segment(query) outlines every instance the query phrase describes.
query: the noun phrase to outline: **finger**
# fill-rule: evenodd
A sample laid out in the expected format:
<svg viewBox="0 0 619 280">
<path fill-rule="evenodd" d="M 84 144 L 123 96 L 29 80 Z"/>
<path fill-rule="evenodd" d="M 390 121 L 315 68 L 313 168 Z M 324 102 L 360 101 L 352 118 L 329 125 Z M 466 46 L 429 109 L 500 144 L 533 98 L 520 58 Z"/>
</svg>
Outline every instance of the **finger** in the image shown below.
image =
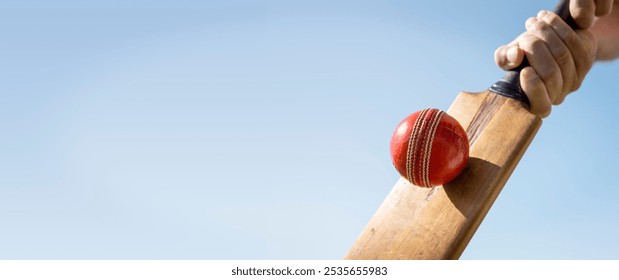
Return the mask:
<svg viewBox="0 0 619 280">
<path fill-rule="evenodd" d="M 525 67 L 520 74 L 521 85 L 523 90 L 527 96 L 529 100 L 531 113 L 535 114 L 541 118 L 547 117 L 551 112 L 551 103 L 549 99 L 543 82 L 532 67 Z"/>
<path fill-rule="evenodd" d="M 540 29 L 539 25 L 544 24 L 535 18 L 532 18 L 527 21 L 527 29 L 529 32 L 520 39 L 519 44 L 524 51 L 531 67 L 535 69 L 536 74 L 541 78 L 545 86 L 547 93 L 551 98 L 553 100 L 562 94 L 563 80 L 561 71 L 545 42 L 536 36 L 535 33 L 539 33 L 538 29 Z"/>
<path fill-rule="evenodd" d="M 576 67 L 577 82 L 573 86 L 572 91 L 576 90 L 580 87 L 582 82 L 592 66 L 596 56 L 597 47 L 594 39 L 594 35 L 588 30 L 579 30 L 575 32 L 580 43 L 572 47 L 573 50 L 571 51 L 574 55 L 574 60 Z M 580 55 L 576 55 L 576 51 L 580 53 Z"/>
<path fill-rule="evenodd" d="M 556 105 L 570 92 L 573 86 L 576 69 L 573 58 L 568 47 L 565 44 L 558 32 L 565 33 L 573 33 L 573 30 L 566 25 L 558 25 L 557 22 L 562 21 L 556 14 L 546 11 L 542 11 L 538 13 L 538 18 L 539 22 L 535 25 L 536 29 L 531 30 L 532 33 L 544 41 L 560 70 L 561 76 L 561 89 L 559 94 L 553 95 L 551 93 L 551 100 L 554 105 Z M 555 29 L 565 28 L 567 30 L 555 30 Z"/>
<path fill-rule="evenodd" d="M 611 13 L 614 0 L 595 0 L 595 8 L 596 6 L 595 12 L 595 16 L 599 17 L 607 15 Z"/>
<path fill-rule="evenodd" d="M 569 92 L 576 90 L 580 85 L 580 83 L 592 65 L 596 50 L 595 41 L 591 32 L 584 30 L 575 31 L 570 27 L 557 15 L 549 12 L 550 13 L 543 13 L 542 20 L 549 24 L 557 34 L 563 41 L 565 45 L 569 49 L 575 68 L 574 76 L 570 80 L 571 88 L 569 88 Z"/>
<path fill-rule="evenodd" d="M 579 27 L 583 29 L 586 29 L 592 26 L 594 20 L 595 8 L 595 4 L 594 0 L 571 0 L 569 4 L 570 13 Z"/>
<path fill-rule="evenodd" d="M 507 45 L 502 46 L 497 49 L 494 54 L 495 63 L 501 68 L 506 71 L 515 68 L 521 64 L 524 57 L 524 52 L 520 49 L 515 41 Z"/>
<path fill-rule="evenodd" d="M 568 94 L 564 94 L 566 95 L 562 95 L 559 99 L 554 101 L 552 104 L 553 105 L 560 105 L 564 102 L 566 97 L 567 97 Z"/>
</svg>

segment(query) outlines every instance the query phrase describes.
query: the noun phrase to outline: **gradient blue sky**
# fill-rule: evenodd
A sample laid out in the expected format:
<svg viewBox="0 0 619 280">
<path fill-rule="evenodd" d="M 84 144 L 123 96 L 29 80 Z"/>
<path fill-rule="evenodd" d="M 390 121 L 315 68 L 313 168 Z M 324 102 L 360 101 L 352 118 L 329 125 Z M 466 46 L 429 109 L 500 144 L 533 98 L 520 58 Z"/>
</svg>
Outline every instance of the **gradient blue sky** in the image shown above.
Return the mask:
<svg viewBox="0 0 619 280">
<path fill-rule="evenodd" d="M 24 1 L 3 1 L 0 16 L 0 259 L 341 259 L 398 178 L 388 157 L 388 142 L 395 125 L 409 113 L 429 106 L 446 110 L 459 91 L 481 91 L 503 75 L 492 60 L 493 50 L 521 33 L 524 21 L 541 9 L 552 9 L 555 1 L 354 1 L 350 0 L 274 1 L 119 1 Z M 619 188 L 616 180 L 619 136 L 616 121 L 619 63 L 595 65 L 580 91 L 568 97 L 564 105 L 555 108 L 462 257 L 466 259 L 619 259 Z"/>
</svg>

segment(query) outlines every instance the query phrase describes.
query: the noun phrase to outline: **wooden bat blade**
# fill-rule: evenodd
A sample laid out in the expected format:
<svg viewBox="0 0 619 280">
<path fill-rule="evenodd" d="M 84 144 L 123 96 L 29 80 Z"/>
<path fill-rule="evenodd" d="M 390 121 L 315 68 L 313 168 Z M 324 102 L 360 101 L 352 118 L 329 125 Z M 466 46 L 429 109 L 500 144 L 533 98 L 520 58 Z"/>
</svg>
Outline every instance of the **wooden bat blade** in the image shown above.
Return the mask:
<svg viewBox="0 0 619 280">
<path fill-rule="evenodd" d="M 468 134 L 470 145 L 470 158 L 467 167 L 455 180 L 442 186 L 429 189 L 415 186 L 402 178 L 398 181 L 347 254 L 345 259 L 455 259 L 459 258 L 505 184 L 541 125 L 541 119 L 531 114 L 521 102 L 486 91 L 479 93 L 461 92 L 447 112 L 459 121 Z"/>
</svg>

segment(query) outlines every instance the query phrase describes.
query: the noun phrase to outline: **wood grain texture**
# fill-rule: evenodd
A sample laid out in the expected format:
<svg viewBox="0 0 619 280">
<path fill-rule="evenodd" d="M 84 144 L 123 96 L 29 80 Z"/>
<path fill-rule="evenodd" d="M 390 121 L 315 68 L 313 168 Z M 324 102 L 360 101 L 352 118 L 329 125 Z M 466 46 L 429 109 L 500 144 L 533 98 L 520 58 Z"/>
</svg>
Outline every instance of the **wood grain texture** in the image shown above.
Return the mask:
<svg viewBox="0 0 619 280">
<path fill-rule="evenodd" d="M 515 168 L 541 124 L 541 120 L 530 113 L 520 102 L 485 91 L 480 93 L 461 92 L 447 112 L 459 121 L 467 133 L 471 145 L 469 163 L 463 172 L 453 181 L 445 185 L 429 189 L 414 186 L 404 179 L 398 181 L 345 257 L 347 259 L 455 259 L 459 258 Z"/>
</svg>

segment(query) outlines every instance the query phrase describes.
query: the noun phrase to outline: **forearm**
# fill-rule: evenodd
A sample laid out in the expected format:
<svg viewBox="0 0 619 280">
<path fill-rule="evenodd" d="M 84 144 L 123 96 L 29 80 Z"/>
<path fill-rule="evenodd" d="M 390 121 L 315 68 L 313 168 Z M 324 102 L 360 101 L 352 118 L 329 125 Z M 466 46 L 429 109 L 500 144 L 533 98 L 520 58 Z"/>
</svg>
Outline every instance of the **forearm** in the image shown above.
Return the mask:
<svg viewBox="0 0 619 280">
<path fill-rule="evenodd" d="M 596 60 L 600 61 L 611 60 L 619 57 L 619 1 L 615 1 L 613 9 L 610 15 L 599 18 L 591 28 L 591 31 L 595 36 L 597 43 L 597 51 Z"/>
</svg>

